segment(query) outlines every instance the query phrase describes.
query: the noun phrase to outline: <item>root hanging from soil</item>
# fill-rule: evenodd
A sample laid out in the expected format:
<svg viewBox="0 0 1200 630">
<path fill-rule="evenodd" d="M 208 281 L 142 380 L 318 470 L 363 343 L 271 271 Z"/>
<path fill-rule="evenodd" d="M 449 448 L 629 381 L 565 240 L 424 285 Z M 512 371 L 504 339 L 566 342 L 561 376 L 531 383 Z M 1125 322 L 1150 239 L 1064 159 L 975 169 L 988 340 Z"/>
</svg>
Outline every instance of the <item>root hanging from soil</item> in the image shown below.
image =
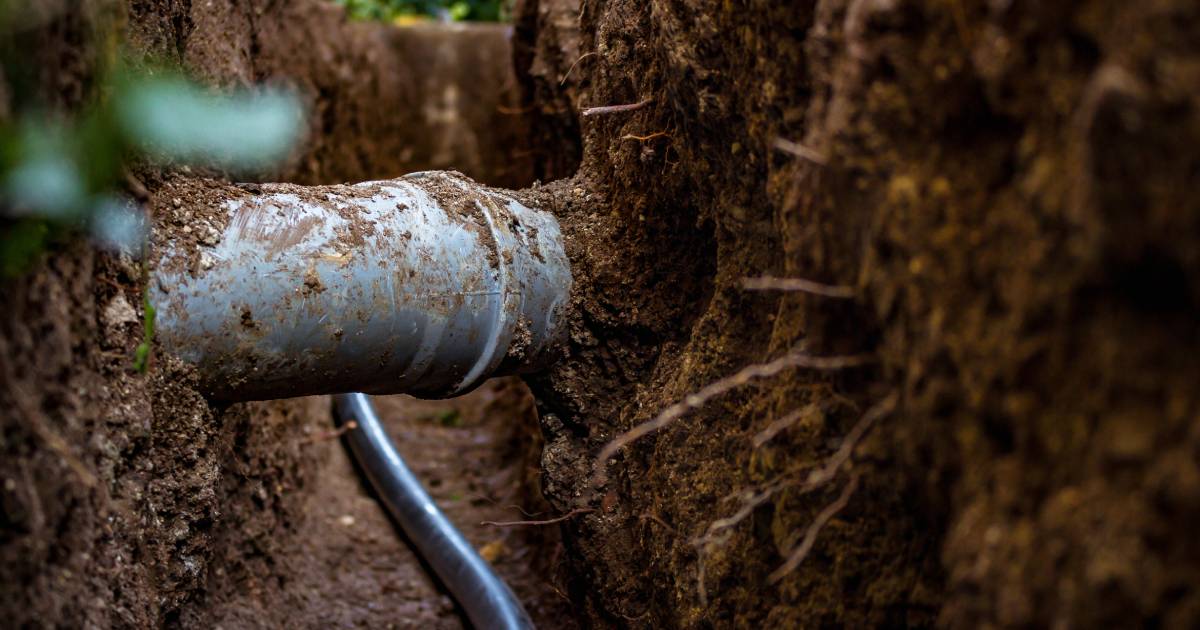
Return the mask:
<svg viewBox="0 0 1200 630">
<path fill-rule="evenodd" d="M 573 71 L 579 63 L 588 58 L 597 55 L 597 51 L 593 51 L 581 55 L 568 69 L 559 83 L 559 86 L 563 86 Z"/>
<path fill-rule="evenodd" d="M 899 395 L 892 393 L 867 410 L 844 437 L 838 449 L 819 466 L 811 470 L 802 482 L 793 474 L 786 474 L 758 489 L 744 490 L 742 505 L 732 515 L 713 521 L 706 529 L 704 534 L 691 541 L 698 553 L 698 593 L 703 604 L 707 603 L 704 563 L 707 552 L 719 547 L 727 542 L 734 528 L 762 505 L 785 489 L 796 488 L 798 496 L 817 490 L 834 479 L 850 459 L 858 445 L 876 423 L 894 411 L 899 401 Z M 786 563 L 770 575 L 769 582 L 774 583 L 800 564 L 811 550 L 816 538 L 824 524 L 845 506 L 859 481 L 855 475 L 847 485 L 841 496 L 822 511 L 810 526 L 800 544 L 790 554 Z M 771 425 L 773 426 L 789 418 L 800 418 L 808 408 L 804 408 L 788 414 Z"/>
<path fill-rule="evenodd" d="M 793 425 L 803 417 L 816 411 L 818 409 L 813 405 L 808 405 L 791 412 L 769 424 L 767 428 L 755 435 L 752 441 L 753 448 L 758 448 L 772 439 L 777 435 Z"/>
<path fill-rule="evenodd" d="M 7 383 L 17 410 L 25 419 L 32 432 L 45 446 L 58 455 L 64 464 L 72 471 L 79 482 L 88 488 L 94 488 L 98 483 L 97 477 L 74 452 L 66 440 L 50 426 L 50 422 L 37 403 L 35 397 L 25 389 L 23 384 L 17 381 L 16 376 L 8 363 L 3 362 L 3 378 Z M 7 345 L 0 340 L 0 350 L 6 356 L 10 356 Z"/>
<path fill-rule="evenodd" d="M 857 476 L 853 476 L 835 501 L 824 508 L 817 516 L 807 529 L 801 542 L 793 551 L 789 553 L 787 561 L 778 569 L 768 576 L 768 582 L 772 584 L 776 583 L 801 564 L 811 551 L 821 530 L 829 520 L 844 508 L 857 488 L 859 480 Z"/>
<path fill-rule="evenodd" d="M 339 438 L 349 431 L 357 429 L 358 425 L 356 421 L 351 420 L 347 422 L 341 427 L 331 430 L 318 433 L 300 442 L 305 445 L 318 443 Z"/>
<path fill-rule="evenodd" d="M 625 134 L 620 138 L 623 140 L 635 140 L 641 142 L 645 142 L 655 138 L 664 137 L 669 138 L 670 134 L 665 131 L 659 131 L 644 135 Z"/>
<path fill-rule="evenodd" d="M 650 521 L 655 523 L 662 527 L 673 535 L 677 533 L 677 530 L 665 521 L 656 513 L 652 512 L 638 515 L 639 520 Z"/>
<path fill-rule="evenodd" d="M 834 478 L 841 467 L 849 460 L 858 444 L 874 425 L 881 419 L 894 411 L 899 401 L 899 397 L 896 393 L 892 393 L 866 411 L 860 419 L 848 433 L 835 453 L 827 459 L 825 465 L 813 471 L 805 483 L 811 489 L 825 483 Z"/>
<path fill-rule="evenodd" d="M 833 479 L 852 455 L 853 451 L 877 421 L 889 414 L 895 409 L 898 402 L 898 395 L 892 394 L 885 398 L 865 412 L 843 439 L 838 449 L 826 459 L 824 463 L 811 471 L 802 483 L 791 475 L 786 475 L 765 485 L 760 491 L 750 490 L 743 493 L 743 505 L 731 516 L 713 521 L 706 530 L 705 534 L 692 543 L 699 547 L 712 543 L 720 543 L 724 541 L 724 534 L 746 518 L 754 509 L 785 489 L 799 486 L 798 494 L 805 494 L 819 488 Z"/>
<path fill-rule="evenodd" d="M 790 140 L 781 137 L 777 137 L 772 141 L 772 146 L 776 149 L 797 157 L 807 160 L 815 164 L 823 166 L 827 163 L 827 159 L 824 154 L 812 148 Z"/>
<path fill-rule="evenodd" d="M 583 514 L 595 512 L 594 508 L 577 508 L 567 513 L 557 517 L 545 520 L 528 520 L 503 522 L 491 521 L 481 521 L 480 525 L 499 527 L 538 526 L 550 525 L 562 522 Z"/>
<path fill-rule="evenodd" d="M 598 454 L 595 463 L 594 487 L 601 487 L 607 480 L 607 461 L 620 450 L 638 439 L 664 428 L 690 411 L 700 407 L 712 398 L 747 384 L 754 380 L 774 376 L 789 368 L 804 368 L 817 370 L 832 371 L 862 366 L 873 361 L 873 355 L 865 354 L 818 357 L 809 355 L 806 351 L 796 350 L 767 363 L 750 365 L 727 377 L 715 381 L 688 395 L 682 400 L 668 407 L 651 420 L 636 426 L 610 441 Z"/>
<path fill-rule="evenodd" d="M 734 527 L 750 515 L 754 509 L 768 501 L 781 491 L 797 485 L 797 480 L 788 478 L 781 478 L 768 483 L 760 491 L 748 490 L 742 493 L 743 503 L 735 513 L 727 517 L 715 520 L 708 527 L 704 535 L 694 540 L 692 544 L 699 548 L 703 548 L 711 544 L 720 545 L 727 541 L 729 534 Z M 801 489 L 801 493 L 807 493 L 811 488 Z"/>
<path fill-rule="evenodd" d="M 803 292 L 838 299 L 852 299 L 856 296 L 855 287 L 847 285 L 833 285 L 821 283 L 801 278 L 780 278 L 766 276 L 742 278 L 742 287 L 747 290 L 761 291 L 766 290 Z"/>
<path fill-rule="evenodd" d="M 586 108 L 581 111 L 581 115 L 585 117 L 635 111 L 644 108 L 652 102 L 650 98 L 635 103 L 592 107 Z"/>
</svg>

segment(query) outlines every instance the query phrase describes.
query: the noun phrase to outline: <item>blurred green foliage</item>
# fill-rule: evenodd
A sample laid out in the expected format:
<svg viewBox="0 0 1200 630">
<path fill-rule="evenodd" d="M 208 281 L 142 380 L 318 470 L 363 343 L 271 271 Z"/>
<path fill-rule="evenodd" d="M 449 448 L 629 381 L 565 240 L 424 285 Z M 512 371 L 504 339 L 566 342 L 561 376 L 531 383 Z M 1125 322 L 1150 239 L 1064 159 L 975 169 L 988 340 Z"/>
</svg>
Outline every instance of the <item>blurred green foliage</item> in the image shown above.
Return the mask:
<svg viewBox="0 0 1200 630">
<path fill-rule="evenodd" d="M 133 63 L 119 55 L 118 30 L 98 15 L 76 13 L 76 3 L 25 3 L 0 0 L 0 280 L 21 274 L 49 247 L 87 234 L 97 246 L 143 255 L 149 227 L 144 211 L 121 193 L 128 185 L 128 165 L 135 160 L 157 164 L 193 164 L 239 174 L 259 172 L 287 156 L 303 128 L 303 111 L 294 95 L 271 88 L 218 93 L 190 81 L 179 70 L 142 61 Z M 61 46 L 73 34 L 85 41 L 73 41 L 74 52 L 92 61 L 77 79 L 85 82 L 85 89 L 74 98 L 57 101 L 53 78 L 37 54 L 44 37 Z M 143 373 L 148 367 L 155 331 L 156 309 L 143 292 L 143 339 L 135 350 L 134 368 Z M 143 286 L 150 287 L 147 267 L 143 264 Z"/>
<path fill-rule="evenodd" d="M 413 16 L 424 16 L 432 18 L 459 21 L 505 21 L 509 19 L 509 2 L 505 0 L 334 0 L 346 8 L 349 15 L 355 18 L 385 21 L 393 21 Z"/>
<path fill-rule="evenodd" d="M 201 164 L 244 174 L 264 169 L 287 155 L 300 133 L 303 116 L 296 98 L 278 90 L 245 90 L 228 94 L 215 93 L 188 81 L 177 71 L 119 66 L 101 80 L 100 95 L 75 116 L 52 112 L 34 102 L 0 119 L 0 272 L 6 278 L 22 272 L 47 244 L 78 232 L 89 233 L 99 245 L 138 252 L 147 226 L 142 211 L 120 195 L 127 163 L 138 158 L 161 164 L 184 163 Z"/>
</svg>

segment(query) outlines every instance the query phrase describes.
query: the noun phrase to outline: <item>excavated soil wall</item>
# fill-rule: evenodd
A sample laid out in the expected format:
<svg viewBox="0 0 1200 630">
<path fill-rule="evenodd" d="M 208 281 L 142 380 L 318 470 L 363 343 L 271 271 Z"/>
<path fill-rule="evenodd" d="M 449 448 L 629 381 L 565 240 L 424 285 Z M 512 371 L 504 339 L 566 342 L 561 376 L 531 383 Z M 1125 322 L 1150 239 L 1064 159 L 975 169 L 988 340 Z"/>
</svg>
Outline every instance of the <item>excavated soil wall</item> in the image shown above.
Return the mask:
<svg viewBox="0 0 1200 630">
<path fill-rule="evenodd" d="M 528 93 L 570 109 L 630 105 L 572 119 L 539 118 L 538 138 L 575 123 L 582 131 L 582 165 L 575 179 L 551 191 L 566 222 L 579 287 L 570 358 L 536 383 L 548 445 L 543 461 L 550 499 L 561 511 L 591 507 L 566 525 L 578 597 L 596 624 L 644 627 L 982 626 L 1193 626 L 1200 622 L 1200 559 L 1195 534 L 1200 515 L 1200 389 L 1196 388 L 1200 278 L 1200 207 L 1192 190 L 1200 165 L 1200 13 L 1193 3 L 847 0 L 693 3 L 674 0 L 527 0 L 517 15 L 534 39 L 524 44 Z M 595 488 L 592 458 L 609 439 L 738 370 L 800 350 L 818 356 L 868 358 L 868 365 L 833 371 L 793 368 L 737 386 L 613 456 L 606 484 Z M 834 479 L 809 486 L 810 472 L 855 438 L 862 417 L 878 420 Z M 795 277 L 836 286 L 822 293 L 745 291 L 743 277 Z M 729 517 L 737 523 L 701 541 L 713 521 Z M 803 560 L 776 575 L 790 556 Z"/>
<path fill-rule="evenodd" d="M 527 194 L 561 217 L 577 279 L 568 358 L 533 380 L 546 444 L 542 459 L 545 493 L 564 520 L 568 594 L 594 625 L 647 627 L 976 626 L 1194 626 L 1200 623 L 1200 443 L 1197 317 L 1200 301 L 1200 210 L 1189 186 L 1200 171 L 1200 10 L 1188 1 L 842 0 L 693 3 L 678 0 L 523 0 L 515 12 L 516 101 L 499 111 L 529 116 L 528 174 L 549 183 Z M 0 332 L 0 479 L 0 584 L 0 614 L 15 623 L 142 626 L 203 620 L 223 606 L 253 620 L 260 598 L 206 588 L 229 575 L 270 592 L 294 577 L 281 563 L 322 462 L 304 443 L 326 421 L 321 400 L 213 409 L 198 396 L 186 370 L 161 356 L 147 376 L 130 370 L 140 298 L 137 267 L 79 245 L 64 247 L 8 288 Z M 277 177 L 310 183 L 388 176 L 410 168 L 394 106 L 423 90 L 393 58 L 390 38 L 314 2 L 149 2 L 116 6 L 133 49 L 180 60 L 211 82 L 225 86 L 291 75 L 316 114 L 305 146 Z M 45 23 L 31 55 L 49 99 L 70 108 L 89 95 L 92 14 L 81 10 Z M 593 459 L 603 444 L 681 400 L 694 410 L 615 454 L 599 484 Z M 151 208 L 200 197 L 204 186 L 191 173 L 136 172 Z M 837 359 L 841 369 L 781 368 L 771 376 L 719 381 L 743 368 L 797 353 Z M 816 281 L 818 292 L 747 291 L 742 279 L 767 275 Z M 710 397 L 713 381 L 732 386 Z"/>
</svg>

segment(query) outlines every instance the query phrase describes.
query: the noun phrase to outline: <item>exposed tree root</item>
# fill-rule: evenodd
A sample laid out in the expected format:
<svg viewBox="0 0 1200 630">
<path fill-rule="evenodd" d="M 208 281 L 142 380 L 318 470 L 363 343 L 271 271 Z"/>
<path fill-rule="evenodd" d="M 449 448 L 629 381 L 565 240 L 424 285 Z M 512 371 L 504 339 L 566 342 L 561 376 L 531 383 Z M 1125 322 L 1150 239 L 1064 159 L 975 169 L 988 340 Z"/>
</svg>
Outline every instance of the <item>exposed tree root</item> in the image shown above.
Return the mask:
<svg viewBox="0 0 1200 630">
<path fill-rule="evenodd" d="M 339 438 L 347 432 L 358 428 L 358 423 L 352 420 L 347 422 L 341 427 L 331 430 L 318 433 L 301 441 L 301 444 L 313 444 Z"/>
<path fill-rule="evenodd" d="M 652 102 L 649 98 L 635 103 L 592 107 L 583 109 L 580 114 L 585 117 L 634 111 L 644 108 Z"/>
<path fill-rule="evenodd" d="M 635 140 L 641 142 L 649 141 L 649 140 L 660 137 L 670 137 L 670 134 L 665 131 L 659 131 L 644 135 L 640 135 L 628 134 L 621 137 L 622 140 Z"/>
<path fill-rule="evenodd" d="M 778 278 L 766 276 L 765 277 L 743 278 L 742 287 L 747 290 L 763 290 L 796 291 L 814 294 L 832 298 L 845 299 L 851 299 L 855 297 L 855 290 L 853 286 L 843 285 L 831 285 L 800 278 Z"/>
<path fill-rule="evenodd" d="M 615 438 L 602 448 L 596 459 L 595 487 L 603 485 L 607 479 L 606 462 L 621 449 L 631 443 L 670 424 L 688 412 L 703 405 L 712 398 L 744 385 L 755 379 L 770 377 L 790 368 L 805 368 L 817 370 L 837 370 L 861 366 L 873 361 L 872 355 L 867 354 L 815 357 L 797 349 L 768 363 L 747 366 L 734 374 L 716 381 L 687 396 L 682 400 L 668 407 L 653 419 L 636 426 Z"/>
<path fill-rule="evenodd" d="M 568 69 L 559 83 L 560 86 L 564 85 L 574 69 L 575 69 L 577 65 L 585 59 L 597 55 L 597 52 L 593 51 L 581 55 Z"/>
<path fill-rule="evenodd" d="M 814 488 L 834 478 L 841 467 L 852 456 L 853 451 L 861 440 L 877 421 L 891 413 L 897 406 L 899 399 L 898 394 L 892 393 L 866 411 L 860 419 L 844 438 L 837 451 L 827 459 L 825 465 L 811 472 L 805 484 Z"/>
<path fill-rule="evenodd" d="M 789 553 L 787 561 L 778 569 L 768 576 L 768 582 L 773 584 L 777 582 L 801 564 L 811 551 L 821 530 L 828 521 L 845 507 L 858 485 L 859 480 L 857 476 L 853 476 L 843 489 L 839 497 L 820 512 L 807 529 L 800 544 Z"/>
<path fill-rule="evenodd" d="M 479 523 L 482 525 L 500 527 L 533 526 L 540 526 L 554 524 L 568 520 L 576 516 L 594 512 L 595 510 L 591 508 L 578 508 L 560 516 L 551 519 L 543 520 L 531 520 L 500 522 L 494 521 L 483 521 Z"/>
<path fill-rule="evenodd" d="M 698 552 L 698 589 L 702 603 L 707 600 L 704 582 L 704 561 L 706 552 L 727 542 L 733 528 L 743 521 L 758 507 L 770 500 L 782 490 L 795 488 L 798 495 L 806 494 L 822 487 L 835 478 L 851 457 L 854 450 L 869 431 L 879 420 L 892 412 L 898 403 L 899 397 L 894 392 L 874 405 L 864 413 L 843 439 L 838 449 L 819 466 L 811 470 L 803 482 L 790 473 L 774 480 L 757 490 L 751 489 L 742 493 L 743 503 L 734 514 L 711 522 L 704 534 L 692 541 Z M 789 555 L 788 561 L 771 575 L 770 581 L 773 583 L 800 564 L 810 551 L 821 528 L 834 515 L 842 509 L 857 485 L 857 477 L 853 477 L 843 491 L 842 496 L 818 515 L 800 543 Z M 782 420 L 803 414 L 804 408 L 786 416 Z"/>
<path fill-rule="evenodd" d="M 772 143 L 773 147 L 786 153 L 802 158 L 819 165 L 825 165 L 827 161 L 826 157 L 821 152 L 796 142 L 780 137 L 776 137 Z"/>
<path fill-rule="evenodd" d="M 13 403 L 20 415 L 24 417 L 28 426 L 36 438 L 57 455 L 75 475 L 78 481 L 88 488 L 96 487 L 98 480 L 96 476 L 79 458 L 65 439 L 51 427 L 51 423 L 43 412 L 37 399 L 25 389 L 24 384 L 18 381 L 14 372 L 8 362 L 0 362 L 3 369 L 3 381 L 7 383 L 12 396 Z M 0 340 L 0 351 L 5 356 L 12 356 L 7 344 Z"/>
<path fill-rule="evenodd" d="M 773 421 L 762 431 L 755 435 L 752 440 L 752 444 L 755 448 L 759 448 L 780 433 L 793 425 L 805 415 L 813 413 L 818 409 L 813 405 L 807 405 L 799 409 L 794 410 L 780 418 Z"/>
</svg>

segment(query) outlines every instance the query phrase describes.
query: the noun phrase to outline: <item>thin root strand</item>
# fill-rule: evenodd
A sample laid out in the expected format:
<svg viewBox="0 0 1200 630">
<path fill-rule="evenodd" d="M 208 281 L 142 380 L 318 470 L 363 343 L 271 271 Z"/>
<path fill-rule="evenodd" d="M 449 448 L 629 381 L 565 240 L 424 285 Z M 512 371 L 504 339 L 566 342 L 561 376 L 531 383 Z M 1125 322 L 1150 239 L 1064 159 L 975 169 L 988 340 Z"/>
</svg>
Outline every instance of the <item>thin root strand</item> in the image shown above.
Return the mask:
<svg viewBox="0 0 1200 630">
<path fill-rule="evenodd" d="M 752 444 L 754 448 L 758 448 L 772 439 L 777 435 L 794 424 L 806 414 L 811 412 L 814 408 L 811 404 L 796 410 L 795 410 L 772 422 L 767 427 L 752 438 Z"/>
<path fill-rule="evenodd" d="M 635 140 L 641 142 L 649 141 L 649 140 L 660 137 L 670 137 L 670 134 L 665 131 L 658 131 L 647 135 L 641 136 L 632 134 L 628 134 L 621 137 L 622 140 Z"/>
<path fill-rule="evenodd" d="M 744 385 L 756 379 L 772 377 L 789 368 L 805 368 L 817 370 L 837 370 L 861 366 L 874 360 L 872 355 L 866 354 L 819 357 L 810 355 L 802 351 L 794 351 L 768 363 L 750 365 L 729 376 L 716 381 L 687 396 L 682 400 L 668 407 L 651 420 L 636 426 L 615 438 L 602 448 L 596 460 L 595 486 L 601 486 L 606 480 L 606 462 L 625 446 L 672 423 L 690 411 L 703 405 L 712 398 Z"/>
<path fill-rule="evenodd" d="M 825 465 L 811 472 L 805 483 L 806 487 L 812 489 L 833 479 L 844 464 L 849 460 L 858 444 L 877 421 L 891 413 L 897 405 L 899 398 L 896 393 L 892 393 L 866 411 L 851 430 L 847 434 L 836 452 L 827 459 Z"/>
<path fill-rule="evenodd" d="M 492 521 L 482 521 L 480 525 L 500 527 L 533 526 L 541 526 L 559 523 L 570 519 L 579 515 L 595 512 L 594 508 L 578 508 L 558 517 L 546 520 L 531 520 L 500 522 Z"/>
<path fill-rule="evenodd" d="M 776 149 L 819 165 L 825 165 L 827 162 L 825 155 L 818 151 L 802 144 L 780 137 L 776 137 L 772 142 L 772 146 Z"/>
<path fill-rule="evenodd" d="M 759 491 L 745 491 L 742 506 L 734 514 L 711 522 L 703 535 L 692 541 L 693 545 L 701 549 L 700 554 L 703 559 L 703 547 L 713 543 L 722 543 L 727 532 L 744 520 L 758 507 L 785 489 L 796 487 L 799 494 L 805 494 L 816 490 L 836 477 L 862 439 L 876 422 L 893 411 L 898 401 L 898 396 L 893 393 L 868 409 L 846 435 L 838 449 L 824 461 L 822 465 L 812 470 L 802 484 L 793 477 L 774 480 Z"/>
<path fill-rule="evenodd" d="M 560 86 L 564 85 L 577 65 L 585 59 L 597 55 L 597 52 L 593 51 L 582 55 L 571 65 L 564 75 L 559 84 Z"/>
<path fill-rule="evenodd" d="M 325 431 L 302 441 L 302 444 L 311 444 L 335 439 L 340 437 L 349 431 L 357 429 L 358 425 L 356 421 L 351 420 L 347 422 L 342 426 L 332 431 Z"/>
<path fill-rule="evenodd" d="M 586 108 L 581 111 L 581 115 L 585 117 L 634 111 L 644 108 L 652 102 L 649 98 L 636 103 L 615 105 L 601 106 Z"/>
<path fill-rule="evenodd" d="M 845 508 L 858 485 L 858 477 L 854 476 L 847 483 L 839 497 L 821 511 L 807 529 L 801 542 L 794 550 L 789 553 L 787 561 L 780 567 L 768 576 L 768 582 L 774 584 L 796 568 L 804 561 L 811 551 L 821 530 L 833 516 Z"/>
<path fill-rule="evenodd" d="M 803 292 L 838 299 L 852 299 L 856 296 L 855 287 L 847 285 L 834 285 L 821 283 L 801 278 L 780 278 L 766 276 L 742 278 L 742 287 L 747 290 L 763 291 L 767 290 Z"/>
</svg>

